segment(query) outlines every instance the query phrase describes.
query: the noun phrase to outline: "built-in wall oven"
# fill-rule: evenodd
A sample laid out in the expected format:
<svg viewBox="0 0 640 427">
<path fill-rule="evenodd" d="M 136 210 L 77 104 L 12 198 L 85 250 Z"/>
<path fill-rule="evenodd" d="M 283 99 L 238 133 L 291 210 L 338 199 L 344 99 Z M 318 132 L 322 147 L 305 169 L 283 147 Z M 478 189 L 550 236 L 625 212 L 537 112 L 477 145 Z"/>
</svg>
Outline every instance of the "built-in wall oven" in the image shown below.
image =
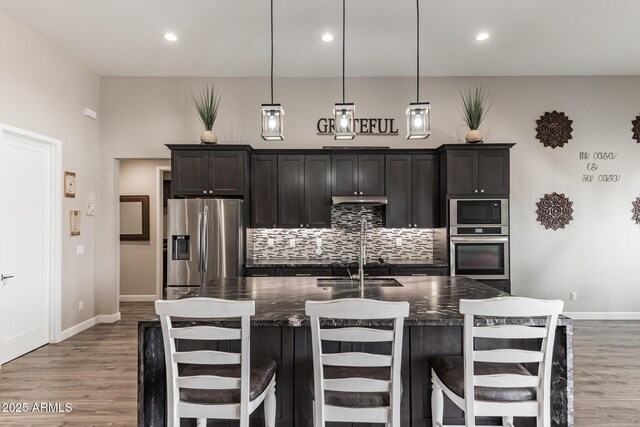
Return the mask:
<svg viewBox="0 0 640 427">
<path fill-rule="evenodd" d="M 449 237 L 450 243 L 450 264 L 452 276 L 465 276 L 475 279 L 498 280 L 506 280 L 510 279 L 509 246 L 508 199 L 451 199 L 449 207 L 450 221 Z"/>
</svg>

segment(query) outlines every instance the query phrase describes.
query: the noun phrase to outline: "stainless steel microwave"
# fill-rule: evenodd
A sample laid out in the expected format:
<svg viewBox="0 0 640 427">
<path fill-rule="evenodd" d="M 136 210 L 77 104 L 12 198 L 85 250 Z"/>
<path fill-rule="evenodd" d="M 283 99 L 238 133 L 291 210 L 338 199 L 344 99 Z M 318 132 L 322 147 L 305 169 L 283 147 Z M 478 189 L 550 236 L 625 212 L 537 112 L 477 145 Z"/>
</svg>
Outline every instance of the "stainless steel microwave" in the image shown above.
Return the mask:
<svg viewBox="0 0 640 427">
<path fill-rule="evenodd" d="M 449 210 L 451 231 L 451 235 L 508 235 L 509 217 L 509 203 L 508 199 L 450 199 Z"/>
</svg>

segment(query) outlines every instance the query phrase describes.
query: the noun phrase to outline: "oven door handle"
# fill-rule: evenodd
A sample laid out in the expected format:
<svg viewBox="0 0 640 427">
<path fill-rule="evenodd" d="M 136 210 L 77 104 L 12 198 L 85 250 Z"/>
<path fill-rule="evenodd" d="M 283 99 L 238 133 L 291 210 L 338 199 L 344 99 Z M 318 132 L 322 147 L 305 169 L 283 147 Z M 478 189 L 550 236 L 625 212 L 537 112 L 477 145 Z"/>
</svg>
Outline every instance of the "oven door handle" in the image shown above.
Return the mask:
<svg viewBox="0 0 640 427">
<path fill-rule="evenodd" d="M 508 243 L 508 236 L 481 236 L 483 237 L 477 236 L 479 237 L 450 237 L 451 243 Z"/>
</svg>

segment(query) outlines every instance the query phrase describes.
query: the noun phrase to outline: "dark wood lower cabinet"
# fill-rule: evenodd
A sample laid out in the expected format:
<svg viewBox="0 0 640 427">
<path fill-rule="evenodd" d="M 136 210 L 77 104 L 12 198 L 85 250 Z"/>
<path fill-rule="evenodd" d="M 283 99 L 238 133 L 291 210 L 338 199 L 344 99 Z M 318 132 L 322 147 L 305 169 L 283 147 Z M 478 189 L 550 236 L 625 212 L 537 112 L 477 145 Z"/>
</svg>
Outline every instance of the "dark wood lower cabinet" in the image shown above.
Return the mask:
<svg viewBox="0 0 640 427">
<path fill-rule="evenodd" d="M 275 268 L 255 267 L 250 267 L 245 269 L 246 277 L 272 277 L 276 276 L 275 272 Z"/>
<path fill-rule="evenodd" d="M 319 267 L 311 267 L 309 268 L 297 267 L 285 268 L 276 268 L 276 276 L 285 277 L 313 277 L 332 276 L 332 269 L 329 267 L 325 268 Z"/>
<path fill-rule="evenodd" d="M 390 275 L 393 276 L 444 276 L 448 275 L 446 267 L 412 267 L 394 266 L 390 266 Z"/>
<path fill-rule="evenodd" d="M 276 427 L 312 427 L 312 402 L 310 391 L 309 375 L 313 368 L 310 327 L 251 326 L 251 357 L 270 357 L 278 363 L 276 378 L 276 396 L 277 402 Z M 438 355 L 462 355 L 462 326 L 405 326 L 404 331 L 402 361 L 403 391 L 401 405 L 401 427 L 431 427 L 431 369 L 428 358 Z M 139 325 L 138 382 L 138 426 L 166 427 L 166 379 L 162 332 L 159 321 L 140 321 Z M 567 344 L 572 339 L 567 334 L 567 326 L 559 325 L 557 329 L 552 362 L 552 376 L 557 379 L 551 384 L 552 406 L 552 427 L 567 427 Z M 464 424 L 463 412 L 445 398 L 444 424 Z M 340 349 L 344 351 L 382 350 L 380 343 L 342 343 Z M 264 426 L 264 411 L 260 406 L 251 416 L 250 427 Z M 238 426 L 237 421 L 209 420 L 208 426 L 225 427 Z M 327 427 L 373 427 L 377 424 L 327 423 Z M 516 427 L 535 427 L 535 421 L 530 418 L 516 418 Z M 239 347 L 230 346 L 227 340 L 218 344 L 214 350 L 239 352 Z M 519 348 L 532 350 L 536 344 L 534 340 L 523 340 L 518 343 Z M 197 342 L 179 342 L 179 349 L 194 349 Z M 496 426 L 498 419 L 478 418 L 479 425 L 490 421 Z M 195 420 L 184 419 L 180 426 L 195 426 Z M 331 343 L 333 350 L 338 350 L 336 343 Z"/>
</svg>

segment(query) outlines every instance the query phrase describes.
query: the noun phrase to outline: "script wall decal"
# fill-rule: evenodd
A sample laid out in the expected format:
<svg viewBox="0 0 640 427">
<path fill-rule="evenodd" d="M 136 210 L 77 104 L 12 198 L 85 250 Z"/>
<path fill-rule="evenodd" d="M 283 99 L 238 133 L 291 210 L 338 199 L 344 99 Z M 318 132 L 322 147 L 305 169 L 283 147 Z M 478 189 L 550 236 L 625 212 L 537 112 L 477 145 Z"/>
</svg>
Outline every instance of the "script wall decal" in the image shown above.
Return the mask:
<svg viewBox="0 0 640 427">
<path fill-rule="evenodd" d="M 633 213 L 632 219 L 637 223 L 635 224 L 640 224 L 640 197 L 639 197 L 634 201 L 632 203 L 633 208 L 631 212 Z"/>
<path fill-rule="evenodd" d="M 633 125 L 632 129 L 633 135 L 633 139 L 635 139 L 637 143 L 640 143 L 640 116 L 636 116 L 635 120 L 632 121 L 632 125 Z"/>
</svg>

